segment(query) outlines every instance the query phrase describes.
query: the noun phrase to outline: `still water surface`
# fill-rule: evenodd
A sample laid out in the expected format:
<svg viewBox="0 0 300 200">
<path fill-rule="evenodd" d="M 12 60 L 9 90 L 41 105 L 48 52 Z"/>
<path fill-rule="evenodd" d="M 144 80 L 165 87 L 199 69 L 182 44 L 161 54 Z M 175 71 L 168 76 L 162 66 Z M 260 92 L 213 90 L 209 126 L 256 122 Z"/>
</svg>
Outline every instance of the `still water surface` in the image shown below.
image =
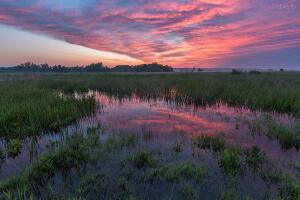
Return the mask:
<svg viewBox="0 0 300 200">
<path fill-rule="evenodd" d="M 255 145 L 262 149 L 269 158 L 279 163 L 300 162 L 300 153 L 293 149 L 287 150 L 283 150 L 276 140 L 271 140 L 263 135 L 253 135 L 245 122 L 250 122 L 260 117 L 263 113 L 258 111 L 254 112 L 244 108 L 236 108 L 227 106 L 221 103 L 211 106 L 196 107 L 192 105 L 187 105 L 179 104 L 173 101 L 167 101 L 163 98 L 153 99 L 143 99 L 135 95 L 124 98 L 113 97 L 100 92 L 89 92 L 89 95 L 94 95 L 99 105 L 97 112 L 93 115 L 82 119 L 76 124 L 63 129 L 61 133 L 43 134 L 39 136 L 25 139 L 21 153 L 15 158 L 9 158 L 5 159 L 1 166 L 0 175 L 0 181 L 8 177 L 19 174 L 25 168 L 51 147 L 51 141 L 57 141 L 64 140 L 72 133 L 80 131 L 85 132 L 88 127 L 99 127 L 103 132 L 110 133 L 140 133 L 149 132 L 165 136 L 164 143 L 169 142 L 165 139 L 173 135 L 171 134 L 183 135 L 188 138 L 192 138 L 204 134 L 216 135 L 223 138 L 228 143 L 245 148 Z M 273 119 L 286 126 L 292 126 L 296 120 L 288 115 L 271 113 Z M 5 148 L 6 142 L 1 140 L 0 147 Z M 75 94 L 79 99 L 80 95 Z"/>
</svg>

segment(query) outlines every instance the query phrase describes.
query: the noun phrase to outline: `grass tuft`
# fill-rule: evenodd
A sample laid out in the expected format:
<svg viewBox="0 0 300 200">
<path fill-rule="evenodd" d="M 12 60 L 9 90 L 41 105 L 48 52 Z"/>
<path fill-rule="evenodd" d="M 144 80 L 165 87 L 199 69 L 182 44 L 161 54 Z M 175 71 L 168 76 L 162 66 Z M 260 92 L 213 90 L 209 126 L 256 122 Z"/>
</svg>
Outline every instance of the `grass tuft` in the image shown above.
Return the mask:
<svg viewBox="0 0 300 200">
<path fill-rule="evenodd" d="M 175 145 L 174 143 L 172 148 L 174 152 L 175 151 L 177 153 L 183 152 L 182 151 L 182 143 L 180 142 L 176 142 Z"/>
<path fill-rule="evenodd" d="M 264 154 L 257 146 L 253 146 L 251 149 L 246 151 L 246 161 L 250 167 L 254 169 L 258 169 L 262 164 L 264 160 Z"/>
<path fill-rule="evenodd" d="M 202 135 L 197 138 L 197 144 L 199 148 L 204 149 L 211 149 L 215 152 L 222 152 L 225 148 L 225 143 L 221 140 L 215 137 L 210 136 L 206 135 Z"/>
<path fill-rule="evenodd" d="M 22 145 L 22 141 L 19 139 L 10 139 L 8 143 L 7 152 L 8 156 L 15 157 L 21 152 Z"/>
<path fill-rule="evenodd" d="M 202 180 L 204 176 L 204 172 L 201 166 L 200 165 L 190 161 L 186 161 L 186 162 L 179 163 L 178 165 L 166 168 L 165 172 L 164 170 L 164 175 L 168 182 L 169 181 L 174 182 L 178 182 L 182 177 L 185 178 L 193 178 L 199 181 L 201 181 Z"/>
<path fill-rule="evenodd" d="M 155 161 L 154 161 L 152 153 L 146 150 L 141 150 L 143 151 L 140 151 L 133 156 L 131 157 L 131 161 L 134 167 L 141 169 L 142 168 L 148 166 L 152 167 L 155 166 Z"/>
<path fill-rule="evenodd" d="M 226 149 L 225 149 L 221 155 L 220 161 L 220 165 L 223 169 L 226 174 L 236 176 L 239 171 L 241 166 L 241 162 L 239 157 L 239 153 L 237 150 L 228 148 Z"/>
</svg>

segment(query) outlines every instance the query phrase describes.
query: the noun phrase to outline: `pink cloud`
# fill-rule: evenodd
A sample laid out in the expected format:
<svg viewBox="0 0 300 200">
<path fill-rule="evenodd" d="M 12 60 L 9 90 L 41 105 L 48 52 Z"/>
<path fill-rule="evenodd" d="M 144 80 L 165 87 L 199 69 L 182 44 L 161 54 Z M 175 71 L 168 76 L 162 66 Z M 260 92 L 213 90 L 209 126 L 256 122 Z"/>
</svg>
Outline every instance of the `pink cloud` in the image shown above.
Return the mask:
<svg viewBox="0 0 300 200">
<path fill-rule="evenodd" d="M 47 7 L 42 1 L 25 6 L 14 2 L 5 1 L 0 4 L 0 23 L 18 27 L 30 31 L 40 33 L 76 44 L 99 50 L 110 51 L 132 56 L 147 62 L 158 62 L 175 66 L 221 66 L 229 60 L 254 53 L 296 47 L 300 47 L 300 10 L 300 3 L 296 0 L 283 1 L 279 0 L 275 3 L 269 4 L 267 0 L 191 0 L 184 2 L 165 0 L 152 0 L 128 1 L 127 5 L 118 0 L 107 2 L 94 0 L 84 8 L 75 10 L 62 7 L 55 9 Z"/>
</svg>

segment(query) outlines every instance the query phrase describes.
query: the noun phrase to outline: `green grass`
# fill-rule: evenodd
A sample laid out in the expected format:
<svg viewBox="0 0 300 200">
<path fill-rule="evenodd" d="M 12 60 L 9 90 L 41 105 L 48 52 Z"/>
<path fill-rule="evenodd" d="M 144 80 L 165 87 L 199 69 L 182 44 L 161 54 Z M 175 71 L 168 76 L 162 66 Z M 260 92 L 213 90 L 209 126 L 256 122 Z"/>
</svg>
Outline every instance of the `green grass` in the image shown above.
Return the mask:
<svg viewBox="0 0 300 200">
<path fill-rule="evenodd" d="M 221 193 L 220 198 L 220 200 L 239 200 L 239 196 L 236 190 L 232 188 L 230 188 L 226 191 Z"/>
<path fill-rule="evenodd" d="M 228 148 L 226 149 L 225 149 L 221 155 L 220 160 L 220 165 L 226 174 L 230 175 L 234 175 L 235 177 L 239 171 L 241 167 L 241 163 L 239 155 L 239 152 L 234 149 Z"/>
<path fill-rule="evenodd" d="M 258 75 L 254 74 L 246 74 L 234 75 L 227 73 L 205 73 L 201 74 L 143 74 L 139 75 L 127 74 L 66 74 L 49 75 L 49 74 L 42 75 L 37 78 L 40 88 L 51 88 L 63 90 L 67 88 L 71 91 L 78 90 L 85 90 L 88 88 L 122 96 L 126 96 L 130 95 L 134 92 L 144 98 L 164 96 L 168 99 L 175 99 L 179 102 L 192 103 L 199 105 L 208 103 L 211 104 L 222 101 L 234 106 L 247 106 L 254 109 L 274 110 L 280 112 L 288 112 L 296 114 L 300 114 L 300 86 L 299 73 L 263 73 Z"/>
<path fill-rule="evenodd" d="M 31 81 L 28 82 L 19 81 L 13 82 L 1 83 L 0 88 L 0 136 L 10 138 L 23 138 L 28 136 L 35 135 L 48 131 L 57 131 L 62 127 L 74 122 L 78 119 L 93 112 L 96 106 L 93 98 L 85 97 L 87 98 L 76 99 L 72 96 L 68 96 L 62 97 L 58 95 L 58 93 L 50 89 L 41 89 Z"/>
<path fill-rule="evenodd" d="M 188 161 L 177 164 L 177 165 L 174 166 L 168 167 L 164 170 L 164 175 L 167 181 L 176 182 L 177 182 L 181 179 L 179 178 L 193 178 L 199 181 L 201 181 L 204 177 L 204 171 L 200 165 L 194 162 Z"/>
<path fill-rule="evenodd" d="M 134 167 L 140 169 L 144 167 L 148 166 L 152 167 L 155 166 L 155 162 L 152 153 L 146 150 L 141 150 L 131 157 L 131 161 Z"/>
<path fill-rule="evenodd" d="M 78 173 L 83 172 L 84 176 L 80 178 L 78 191 L 76 191 L 74 198 L 79 197 L 86 196 L 88 191 L 92 191 L 96 186 L 96 193 L 104 192 L 108 189 L 110 189 L 117 187 L 112 181 L 112 177 L 104 175 L 101 170 L 90 174 L 85 174 L 85 170 L 88 165 L 93 166 L 100 163 L 108 157 L 110 152 L 115 151 L 121 152 L 124 147 L 131 148 L 135 143 L 135 138 L 130 135 L 123 135 L 119 137 L 109 137 L 104 141 L 100 140 L 99 133 L 95 128 L 87 128 L 87 134 L 77 133 L 69 137 L 65 138 L 66 140 L 60 143 L 50 151 L 44 154 L 28 168 L 23 171 L 20 175 L 9 178 L 1 182 L 0 189 L 0 200 L 5 195 L 12 197 L 9 199 L 28 199 L 33 193 L 35 197 L 40 197 L 41 194 L 35 192 L 40 188 L 44 191 L 47 187 L 47 183 L 51 185 L 53 178 L 61 173 L 62 174 L 76 169 Z M 135 167 L 139 168 L 142 166 L 153 166 L 155 163 L 153 159 L 152 153 L 145 150 L 137 152 L 134 156 L 129 158 Z M 118 194 L 121 197 L 115 197 L 118 199 L 122 199 L 122 195 L 127 195 L 123 194 L 125 186 L 120 183 L 118 186 Z M 55 197 L 55 194 L 50 194 L 51 199 Z M 113 190 L 109 192 L 113 194 Z M 18 193 L 21 191 L 22 195 Z"/>
<path fill-rule="evenodd" d="M 259 109 L 271 111 L 291 113 L 298 117 L 300 113 L 300 84 L 299 73 L 273 73 L 251 74 L 242 74 L 234 75 L 227 73 L 184 74 L 99 74 L 95 73 L 93 74 L 43 74 L 37 77 L 33 80 L 26 80 L 27 76 L 17 76 L 18 79 L 26 79 L 21 81 L 22 85 L 29 85 L 34 84 L 40 91 L 57 90 L 69 93 L 76 91 L 98 90 L 121 97 L 130 96 L 134 93 L 145 99 L 152 98 L 163 97 L 167 100 L 175 101 L 180 103 L 200 105 L 213 104 L 221 101 L 233 106 L 245 106 L 251 109 Z M 42 127 L 52 127 L 56 128 L 77 118 L 76 112 L 70 111 L 67 118 L 65 115 L 57 112 L 62 109 L 58 107 L 58 111 L 54 111 L 53 115 L 63 115 L 59 120 L 53 120 L 52 115 L 43 116 L 46 114 L 37 115 L 41 112 L 32 109 L 37 117 L 29 117 L 25 115 L 25 118 L 34 120 L 27 120 L 29 125 L 25 127 L 17 123 L 15 124 L 10 121 L 3 122 L 1 127 L 9 126 L 14 131 L 2 131 L 2 133 L 21 132 L 14 130 L 19 128 L 40 131 Z M 299 149 L 300 143 L 300 133 L 292 134 L 288 131 L 282 131 L 276 128 L 268 136 L 278 139 L 284 148 L 288 148 L 295 147 Z M 254 132 L 261 132 L 261 124 L 254 124 L 249 128 Z M 30 122 L 38 119 L 42 119 L 49 124 L 37 123 Z M 145 136 L 145 139 L 151 138 L 150 134 Z M 38 124 L 44 124 L 39 127 Z M 40 106 L 45 108 L 45 105 Z"/>
<path fill-rule="evenodd" d="M 185 182 L 186 183 L 182 183 L 180 186 L 180 189 L 184 195 L 187 200 L 196 200 L 198 195 L 198 193 L 196 189 L 194 189 L 194 186 L 189 184 Z"/>
<path fill-rule="evenodd" d="M 284 199 L 300 199 L 300 180 L 295 180 L 294 178 L 287 176 L 285 176 L 282 181 L 279 190 L 280 191 L 279 193 L 281 198 Z"/>
<path fill-rule="evenodd" d="M 283 145 L 286 147 L 291 146 L 293 141 L 292 140 L 292 135 L 291 131 L 287 128 L 283 126 L 273 123 L 268 127 L 267 133 L 267 137 L 268 136 L 272 138 L 277 138 L 281 140 Z"/>
<path fill-rule="evenodd" d="M 225 142 L 215 136 L 203 135 L 196 138 L 196 144 L 198 148 L 211 150 L 214 152 L 218 153 L 219 159 L 219 164 L 224 171 L 228 175 L 236 175 L 242 167 L 243 163 L 242 160 L 245 160 L 249 167 L 256 169 L 260 168 L 265 160 L 265 154 L 261 149 L 256 146 L 250 148 L 243 151 L 239 148 L 225 143 Z"/>
<path fill-rule="evenodd" d="M 182 146 L 183 146 L 181 142 L 175 142 L 177 143 L 173 144 L 172 148 L 174 152 L 178 153 L 182 152 L 183 148 L 182 150 Z"/>
<path fill-rule="evenodd" d="M 269 170 L 264 170 L 262 173 L 263 178 L 269 183 L 272 185 L 277 185 L 278 189 L 278 199 L 283 199 L 292 200 L 296 199 L 296 200 L 300 199 L 300 182 L 299 178 L 296 177 L 298 176 L 292 176 L 278 169 L 267 169 Z"/>
<path fill-rule="evenodd" d="M 265 114 L 251 122 L 249 121 L 244 122 L 246 123 L 251 133 L 255 135 L 260 135 L 264 134 L 270 138 L 273 139 L 277 139 L 280 144 L 284 149 L 288 149 L 295 148 L 298 150 L 300 149 L 300 128 L 298 123 L 297 123 L 291 127 L 286 126 L 274 120 L 270 114 Z"/>
<path fill-rule="evenodd" d="M 137 137 L 136 135 L 132 134 L 124 134 L 122 135 L 117 137 L 115 136 L 109 135 L 104 144 L 103 150 L 104 148 L 105 152 L 110 152 L 114 150 L 120 150 L 126 147 L 134 147 L 136 143 Z"/>
<path fill-rule="evenodd" d="M 204 170 L 200 164 L 196 162 L 192 161 L 182 161 L 182 162 L 174 164 L 159 166 L 149 171 L 144 178 L 145 181 L 152 182 L 156 180 L 163 179 L 169 182 L 179 182 L 183 179 L 188 180 L 192 179 L 198 181 L 198 182 L 203 180 L 205 176 L 204 171 Z"/>
<path fill-rule="evenodd" d="M 69 139 L 67 144 L 61 147 L 49 152 L 44 155 L 36 162 L 32 166 L 26 170 L 19 176 L 13 177 L 4 182 L 0 186 L 0 191 L 5 192 L 14 189 L 18 189 L 22 188 L 25 189 L 25 193 L 30 190 L 30 186 L 38 183 L 42 183 L 44 179 L 46 179 L 52 176 L 57 172 L 63 170 L 67 170 L 73 168 L 79 167 L 83 164 L 89 160 L 88 148 L 83 141 L 83 137 L 79 135 L 74 135 Z"/>
<path fill-rule="evenodd" d="M 11 139 L 11 141 L 10 139 L 8 143 L 7 152 L 8 156 L 14 157 L 16 156 L 20 153 L 22 146 L 22 141 L 19 139 Z"/>
<path fill-rule="evenodd" d="M 264 160 L 264 154 L 257 146 L 253 146 L 252 148 L 246 151 L 246 157 L 245 155 L 246 161 L 250 167 L 254 169 L 258 169 L 262 164 Z"/>
<path fill-rule="evenodd" d="M 224 141 L 223 141 L 219 139 L 214 136 L 205 135 L 201 135 L 196 139 L 196 143 L 199 148 L 204 149 L 210 149 L 214 151 L 215 152 L 221 152 L 225 149 L 225 145 Z"/>
<path fill-rule="evenodd" d="M 299 131 L 294 129 L 285 127 L 286 126 L 279 125 L 275 123 L 273 123 L 268 127 L 267 134 L 268 137 L 277 139 L 283 148 L 288 149 L 295 147 L 298 151 L 300 148 L 300 135 Z"/>
<path fill-rule="evenodd" d="M 5 154 L 2 148 L 0 148 L 0 167 L 2 163 L 5 159 Z"/>
<path fill-rule="evenodd" d="M 78 186 L 72 197 L 86 197 L 92 193 L 99 196 L 103 194 L 103 198 L 108 197 L 104 194 L 115 195 L 115 198 L 123 199 L 137 193 L 132 193 L 131 186 L 140 182 L 148 187 L 161 183 L 172 185 L 187 198 L 192 199 L 199 197 L 198 191 L 203 180 L 210 177 L 209 173 L 205 173 L 208 169 L 202 167 L 199 160 L 182 160 L 173 162 L 163 160 L 163 158 L 149 150 L 140 150 L 136 140 L 136 136 L 127 135 L 111 136 L 103 140 L 99 138 L 100 134 L 96 128 L 87 128 L 87 134 L 76 134 L 66 139 L 65 143 L 60 144 L 51 151 L 42 156 L 41 158 L 19 176 L 11 178 L 1 183 L 0 190 L 12 198 L 9 199 L 28 199 L 34 190 L 38 187 L 45 188 L 47 183 L 52 182 L 55 175 L 74 169 L 78 169 L 79 174 L 84 173 L 79 178 Z M 244 165 L 243 160 L 252 166 L 260 166 L 262 163 L 262 158 L 263 152 L 256 147 L 240 152 L 232 148 L 227 144 L 223 150 L 218 152 L 219 165 L 226 175 L 235 176 L 243 173 L 238 173 Z M 294 199 L 298 196 L 299 182 L 298 180 L 287 178 L 279 173 L 272 175 L 275 181 L 278 185 L 279 191 L 279 196 L 285 199 Z M 100 162 L 104 165 L 108 164 L 106 171 L 96 167 L 97 171 L 92 170 L 85 174 L 84 169 L 88 166 L 98 166 Z M 112 160 L 120 160 L 124 159 L 124 163 L 116 168 L 116 165 L 111 165 L 106 159 L 102 159 L 102 155 Z M 236 195 L 243 195 L 232 191 L 228 191 L 222 194 L 220 198 L 229 199 Z M 126 158 L 117 156 L 127 151 Z M 117 175 L 107 174 L 107 170 L 111 170 Z M 92 162 L 93 156 L 98 164 Z M 169 153 L 172 154 L 173 149 L 169 149 Z M 131 151 L 134 146 L 138 147 L 133 151 Z M 117 151 L 109 154 L 110 151 Z M 127 176 L 128 171 L 131 175 Z M 25 198 L 16 198 L 19 196 Z"/>
<path fill-rule="evenodd" d="M 300 113 L 300 85 L 299 74 L 283 73 L 263 73 L 258 75 L 254 74 L 196 74 L 162 75 L 80 74 L 50 74 L 43 74 L 30 80 L 27 75 L 10 75 L 6 82 L 0 82 L 0 136 L 5 138 L 8 142 L 7 155 L 16 156 L 19 152 L 22 145 L 23 138 L 51 131 L 58 131 L 63 127 L 75 122 L 79 119 L 92 113 L 96 107 L 94 99 L 87 97 L 76 99 L 71 94 L 75 91 L 86 92 L 90 89 L 104 91 L 112 95 L 129 96 L 135 93 L 144 99 L 162 97 L 168 100 L 183 103 L 200 105 L 211 104 L 222 101 L 234 106 L 246 106 L 250 108 L 291 113 L 298 117 Z M 181 184 L 182 192 L 192 199 L 197 196 L 190 183 L 184 184 L 186 180 L 201 181 L 204 177 L 204 170 L 197 161 L 177 162 L 161 166 L 161 161 L 155 151 L 135 149 L 140 147 L 137 143 L 137 135 L 129 134 L 116 136 L 109 135 L 104 143 L 100 137 L 99 128 L 89 128 L 86 135 L 68 138 L 68 142 L 62 146 L 55 145 L 37 161 L 20 175 L 2 182 L 0 190 L 13 199 L 18 195 L 19 197 L 30 198 L 30 192 L 33 186 L 41 185 L 48 179 L 60 172 L 78 168 L 88 165 L 92 166 L 96 163 L 100 165 L 102 157 L 116 156 L 121 152 L 109 154 L 113 151 L 127 149 L 123 152 L 134 153 L 128 157 L 124 158 L 124 166 L 132 170 L 133 177 L 137 178 L 139 174 L 146 175 L 145 180 L 169 182 L 168 184 Z M 243 151 L 238 150 L 230 146 L 220 139 L 205 135 L 196 139 L 194 144 L 203 149 L 209 149 L 217 153 L 216 157 L 219 161 L 219 166 L 227 176 L 236 176 L 247 165 L 256 170 L 263 170 L 265 180 L 277 185 L 279 189 L 279 197 L 283 199 L 299 199 L 299 180 L 295 177 L 290 177 L 279 172 L 264 172 L 264 153 L 256 147 Z M 284 148 L 300 147 L 300 129 L 294 128 L 288 128 L 268 120 L 268 123 L 260 123 L 254 124 L 251 129 L 254 134 L 265 130 L 264 124 L 268 125 L 266 133 L 270 138 L 276 138 Z M 88 179 L 88 183 L 81 185 L 83 190 L 82 196 L 93 188 L 97 192 L 99 188 L 104 190 L 115 187 L 112 179 L 100 174 L 96 174 Z M 118 190 L 130 195 L 128 179 L 115 179 Z M 168 148 L 171 154 L 182 152 L 184 146 L 179 142 Z M 140 136 L 150 144 L 153 137 L 153 133 L 149 131 Z M 223 197 L 229 199 L 235 196 L 234 191 L 228 191 Z M 186 154 L 176 154 L 177 160 Z M 59 91 L 65 92 L 66 96 L 60 96 Z"/>
</svg>

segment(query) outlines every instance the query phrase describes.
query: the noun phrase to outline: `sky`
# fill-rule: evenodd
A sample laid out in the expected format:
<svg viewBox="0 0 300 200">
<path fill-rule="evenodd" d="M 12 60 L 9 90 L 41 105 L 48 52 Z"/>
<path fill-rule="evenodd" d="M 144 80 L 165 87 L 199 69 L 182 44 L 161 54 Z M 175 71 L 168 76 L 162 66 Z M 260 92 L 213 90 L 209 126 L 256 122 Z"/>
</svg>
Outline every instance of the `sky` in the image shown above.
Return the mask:
<svg viewBox="0 0 300 200">
<path fill-rule="evenodd" d="M 277 68 L 300 68 L 300 0 L 294 0 L 83 0 L 0 0 L 0 66 L 10 66 L 28 61 L 39 63 L 74 65 L 82 65 L 94 62 L 102 62 L 109 66 L 121 64 L 136 64 L 157 62 L 176 67 L 191 67 L 214 68 L 218 67 Z"/>
</svg>

